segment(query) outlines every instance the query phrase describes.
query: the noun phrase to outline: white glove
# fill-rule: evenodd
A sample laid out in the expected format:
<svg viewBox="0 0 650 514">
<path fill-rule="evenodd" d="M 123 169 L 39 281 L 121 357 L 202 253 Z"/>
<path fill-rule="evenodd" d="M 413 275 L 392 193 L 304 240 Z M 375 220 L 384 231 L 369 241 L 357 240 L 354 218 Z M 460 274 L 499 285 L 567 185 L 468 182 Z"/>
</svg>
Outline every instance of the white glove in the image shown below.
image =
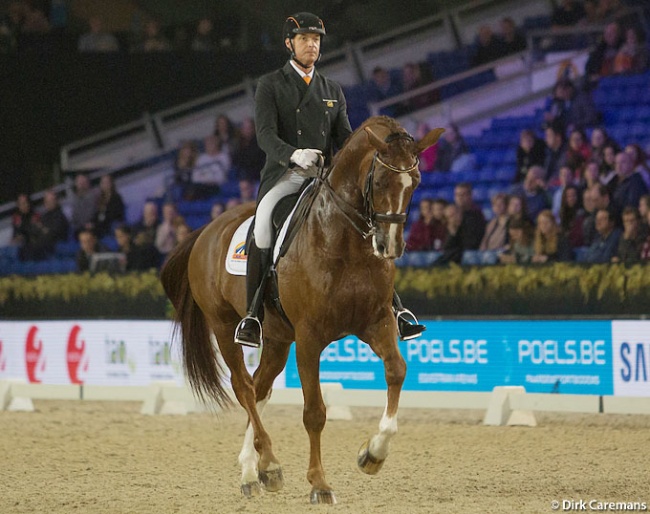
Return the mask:
<svg viewBox="0 0 650 514">
<path fill-rule="evenodd" d="M 316 149 L 298 149 L 290 156 L 290 161 L 294 163 L 300 167 L 306 169 L 315 164 L 322 152 Z"/>
</svg>

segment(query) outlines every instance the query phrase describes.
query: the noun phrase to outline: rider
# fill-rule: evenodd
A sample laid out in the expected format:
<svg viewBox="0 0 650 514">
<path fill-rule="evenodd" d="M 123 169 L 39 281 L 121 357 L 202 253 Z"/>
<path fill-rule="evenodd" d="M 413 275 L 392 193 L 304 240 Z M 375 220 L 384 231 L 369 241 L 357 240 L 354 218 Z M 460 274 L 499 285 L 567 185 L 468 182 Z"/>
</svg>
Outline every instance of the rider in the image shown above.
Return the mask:
<svg viewBox="0 0 650 514">
<path fill-rule="evenodd" d="M 272 210 L 281 199 L 300 190 L 306 178 L 294 170 L 300 168 L 305 170 L 316 164 L 322 154 L 326 165 L 330 163 L 335 148 L 340 149 L 352 131 L 346 109 L 346 101 L 340 85 L 316 72 L 315 65 L 321 57 L 320 48 L 325 29 L 322 20 L 312 13 L 302 12 L 286 18 L 283 29 L 284 43 L 291 58 L 282 68 L 260 78 L 255 95 L 255 119 L 258 143 L 266 154 L 266 162 L 262 171 L 253 231 L 247 252 L 247 313 L 235 330 L 235 342 L 247 346 L 260 347 L 262 340 L 261 319 L 264 287 L 272 262 Z M 395 292 L 393 304 L 398 321 L 399 335 L 403 340 L 419 336 L 425 329 L 408 310 L 404 309 Z M 409 317 L 416 323 L 411 323 Z"/>
</svg>

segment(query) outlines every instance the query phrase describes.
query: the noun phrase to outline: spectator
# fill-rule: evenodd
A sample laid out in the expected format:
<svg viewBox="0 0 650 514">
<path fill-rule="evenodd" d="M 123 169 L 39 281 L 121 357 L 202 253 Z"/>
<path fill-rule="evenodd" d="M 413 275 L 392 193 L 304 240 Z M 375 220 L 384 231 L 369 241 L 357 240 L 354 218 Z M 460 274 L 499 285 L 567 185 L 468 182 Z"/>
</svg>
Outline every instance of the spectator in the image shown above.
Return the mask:
<svg viewBox="0 0 650 514">
<path fill-rule="evenodd" d="M 151 19 L 145 23 L 144 32 L 144 38 L 131 49 L 132 52 L 142 53 L 159 52 L 167 52 L 172 50 L 172 46 L 170 42 L 162 33 L 159 21 Z"/>
<path fill-rule="evenodd" d="M 478 30 L 476 41 L 476 48 L 474 54 L 471 59 L 471 65 L 474 67 L 482 65 L 500 58 L 505 54 L 504 45 L 494 36 L 491 28 L 487 25 L 482 25 Z"/>
<path fill-rule="evenodd" d="M 131 229 L 126 225 L 118 225 L 115 229 L 114 234 L 120 251 L 125 257 L 125 271 L 145 271 L 153 268 L 157 268 L 160 260 L 160 257 L 154 246 L 142 241 L 138 241 L 138 238 L 143 235 L 133 237 Z"/>
<path fill-rule="evenodd" d="M 381 101 L 399 94 L 402 92 L 400 85 L 393 81 L 389 72 L 385 68 L 378 66 L 373 69 L 372 75 L 368 83 L 367 94 L 368 102 L 372 103 Z M 382 109 L 382 113 L 391 116 L 395 116 L 395 111 L 394 107 L 387 107 Z"/>
<path fill-rule="evenodd" d="M 119 49 L 119 44 L 117 38 L 112 34 L 104 30 L 102 17 L 96 16 L 92 16 L 88 21 L 90 30 L 79 38 L 78 45 L 78 51 L 84 53 L 104 53 L 117 52 Z"/>
<path fill-rule="evenodd" d="M 513 19 L 509 17 L 505 17 L 500 20 L 500 40 L 505 54 L 511 54 L 520 52 L 526 50 L 527 44 L 525 36 L 518 30 Z"/>
<path fill-rule="evenodd" d="M 553 11 L 551 18 L 551 25 L 553 29 L 564 28 L 574 26 L 584 18 L 585 14 L 584 8 L 582 4 L 573 0 L 562 0 L 559 5 Z"/>
<path fill-rule="evenodd" d="M 177 244 L 179 244 L 183 242 L 188 236 L 191 232 L 191 228 L 184 222 L 182 222 L 177 225 L 176 230 L 176 236 Z"/>
<path fill-rule="evenodd" d="M 33 219 L 33 230 L 30 235 L 29 241 L 23 248 L 24 252 L 22 256 L 23 260 L 40 260 L 48 258 L 54 254 L 56 243 L 68 240 L 69 223 L 62 210 L 59 204 L 56 192 L 49 190 L 44 193 L 43 203 L 44 209 L 40 215 L 40 219 Z"/>
<path fill-rule="evenodd" d="M 650 188 L 650 166 L 648 165 L 647 156 L 639 144 L 628 144 L 624 151 L 631 156 L 634 172 L 639 173 L 643 179 L 647 187 Z"/>
<path fill-rule="evenodd" d="M 566 159 L 566 145 L 564 139 L 564 134 L 562 129 L 556 126 L 550 126 L 545 129 L 545 139 L 546 147 L 544 165 L 543 164 L 544 173 L 543 180 L 549 181 L 558 176 L 560 167 L 564 166 Z"/>
<path fill-rule="evenodd" d="M 534 252 L 533 246 L 531 242 L 530 231 L 530 225 L 522 219 L 514 219 L 510 221 L 508 228 L 508 242 L 503 252 L 499 254 L 499 261 L 503 264 L 510 264 L 514 263 L 521 264 L 526 264 L 530 263 Z"/>
<path fill-rule="evenodd" d="M 519 219 L 523 220 L 525 222 L 530 224 L 530 221 L 527 215 L 527 208 L 524 197 L 518 194 L 510 194 L 507 199 L 506 211 L 508 218 L 508 225 L 512 220 Z"/>
<path fill-rule="evenodd" d="M 611 262 L 618 263 L 629 264 L 638 263 L 641 259 L 641 253 L 644 241 L 639 229 L 640 227 L 640 218 L 639 211 L 634 207 L 626 207 L 622 214 L 623 232 L 620 238 L 616 254 L 612 257 Z"/>
<path fill-rule="evenodd" d="M 241 124 L 235 147 L 232 153 L 232 159 L 236 172 L 238 180 L 246 180 L 256 184 L 260 181 L 260 173 L 265 164 L 266 156 L 259 146 L 257 141 L 255 125 L 253 119 L 249 117 L 244 119 Z"/>
<path fill-rule="evenodd" d="M 576 248 L 584 246 L 583 229 L 585 214 L 580 204 L 580 190 L 574 185 L 569 185 L 563 190 L 559 213 L 560 229 L 563 235 L 571 248 Z"/>
<path fill-rule="evenodd" d="M 402 81 L 404 93 L 417 89 L 433 81 L 431 69 L 428 64 L 411 62 L 407 62 L 402 69 Z M 411 97 L 400 104 L 396 115 L 401 115 L 430 106 L 439 99 L 439 92 L 437 91 L 430 91 Z"/>
<path fill-rule="evenodd" d="M 599 167 L 602 166 L 604 159 L 604 150 L 605 146 L 609 141 L 609 137 L 606 131 L 603 127 L 597 127 L 592 130 L 590 141 L 591 143 L 591 158 L 595 160 L 598 163 Z"/>
<path fill-rule="evenodd" d="M 567 116 L 567 130 L 571 131 L 578 130 L 583 131 L 588 128 L 594 127 L 602 122 L 602 116 L 595 103 L 593 98 L 591 84 L 585 83 L 581 88 L 575 89 L 575 93 L 571 99 Z"/>
<path fill-rule="evenodd" d="M 125 216 L 125 206 L 121 196 L 117 191 L 112 175 L 106 174 L 100 179 L 97 209 L 93 223 L 95 232 L 99 238 L 112 233 L 113 224 L 119 222 L 124 222 Z"/>
<path fill-rule="evenodd" d="M 419 204 L 420 217 L 411 225 L 406 243 L 406 247 L 407 251 L 425 251 L 440 250 L 444 241 L 445 237 L 440 237 L 439 229 L 441 228 L 446 236 L 446 228 L 443 221 L 434 218 L 433 201 L 427 198 L 423 198 Z M 434 226 L 438 233 L 434 235 Z"/>
<path fill-rule="evenodd" d="M 578 183 L 580 184 L 583 189 L 587 189 L 591 187 L 596 184 L 600 184 L 599 169 L 599 164 L 595 159 L 591 159 L 586 165 L 582 178 Z"/>
<path fill-rule="evenodd" d="M 595 225 L 597 236 L 589 247 L 585 257 L 585 262 L 590 263 L 609 263 L 616 254 L 621 234 L 621 230 L 616 226 L 614 215 L 609 209 L 599 209 L 596 214 Z"/>
<path fill-rule="evenodd" d="M 481 209 L 473 203 L 472 196 L 472 185 L 467 182 L 463 182 L 456 185 L 454 191 L 454 201 L 459 209 L 461 216 L 461 223 L 458 231 L 463 251 L 468 250 L 477 250 L 479 247 L 485 233 L 486 222 Z"/>
<path fill-rule="evenodd" d="M 78 174 L 75 178 L 75 191 L 71 203 L 71 227 L 76 236 L 82 228 L 87 228 L 91 227 L 97 213 L 98 199 L 97 191 L 91 188 L 90 179 L 84 174 Z"/>
<path fill-rule="evenodd" d="M 437 144 L 430 147 L 419 154 L 419 158 L 420 162 L 419 169 L 422 172 L 428 172 L 434 170 L 435 163 L 437 156 L 438 145 Z M 417 126 L 415 136 L 417 140 L 421 140 L 432 129 L 426 122 L 420 122 Z"/>
<path fill-rule="evenodd" d="M 599 44 L 589 55 L 585 68 L 585 73 L 589 82 L 596 82 L 601 77 L 611 75 L 614 71 L 614 63 L 617 55 L 622 43 L 620 25 L 615 21 L 606 24 L 603 34 L 603 39 Z"/>
<path fill-rule="evenodd" d="M 444 215 L 446 222 L 447 231 L 444 243 L 442 247 L 442 253 L 434 263 L 438 265 L 445 265 L 453 262 L 458 264 L 461 262 L 464 249 L 461 235 L 462 211 L 457 205 L 452 203 L 447 205 L 444 210 Z"/>
<path fill-rule="evenodd" d="M 584 192 L 583 196 L 583 200 L 585 212 L 585 218 L 583 224 L 583 237 L 585 245 L 589 246 L 595 239 L 597 235 L 596 230 L 596 215 L 598 210 L 603 209 L 610 210 L 611 196 L 609 191 L 603 184 L 599 184 Z"/>
<path fill-rule="evenodd" d="M 238 200 L 242 203 L 251 201 L 255 201 L 256 197 L 256 188 L 254 184 L 249 180 L 244 179 L 239 181 L 239 196 Z"/>
<path fill-rule="evenodd" d="M 149 244 L 153 246 L 155 244 L 157 229 L 159 223 L 158 210 L 157 204 L 148 200 L 143 206 L 142 217 L 140 221 L 132 227 L 132 235 L 135 241 L 137 237 L 139 242 Z"/>
<path fill-rule="evenodd" d="M 82 228 L 79 233 L 78 236 L 80 247 L 76 255 L 77 271 L 91 271 L 91 263 L 93 255 L 106 252 L 107 250 L 97 239 L 97 237 L 93 230 L 88 228 Z"/>
<path fill-rule="evenodd" d="M 642 246 L 641 255 L 640 257 L 642 261 L 647 263 L 650 259 L 650 234 L 648 234 Z M 648 226 L 650 225 L 650 211 L 647 211 L 645 218 L 645 225 Z"/>
<path fill-rule="evenodd" d="M 177 244 L 176 231 L 178 224 L 185 221 L 178 214 L 175 204 L 171 203 L 165 203 L 162 208 L 162 220 L 156 229 L 156 235 L 154 245 L 159 252 L 164 255 L 168 254 Z"/>
<path fill-rule="evenodd" d="M 559 177 L 559 184 L 552 196 L 551 209 L 554 216 L 559 220 L 559 214 L 564 191 L 567 187 L 576 183 L 574 179 L 573 172 L 569 166 L 564 166 L 560 168 Z"/>
<path fill-rule="evenodd" d="M 235 144 L 236 134 L 235 128 L 232 122 L 228 116 L 224 114 L 219 114 L 216 119 L 213 133 L 219 138 L 222 147 L 222 151 L 225 151 L 232 156 Z"/>
<path fill-rule="evenodd" d="M 537 165 L 543 165 L 545 160 L 545 145 L 543 141 L 536 136 L 533 130 L 525 129 L 520 133 L 519 144 L 517 148 L 517 173 L 513 183 L 519 183 L 523 181 L 530 167 Z"/>
<path fill-rule="evenodd" d="M 199 52 L 211 52 L 217 49 L 213 31 L 213 22 L 208 18 L 203 18 L 197 23 L 196 33 L 191 44 L 191 50 Z"/>
<path fill-rule="evenodd" d="M 600 179 L 601 184 L 605 185 L 612 194 L 618 183 L 618 176 L 616 172 L 616 156 L 619 152 L 618 145 L 612 141 L 611 141 L 605 145 L 603 153 L 603 163 L 601 168 Z"/>
<path fill-rule="evenodd" d="M 584 10 L 585 14 L 580 23 L 581 25 L 590 26 L 601 24 L 603 20 L 601 19 L 600 14 L 598 10 L 598 0 L 584 0 L 583 5 Z"/>
<path fill-rule="evenodd" d="M 567 129 L 569 114 L 572 102 L 576 94 L 575 87 L 571 81 L 565 78 L 558 80 L 553 88 L 552 95 L 546 101 L 544 109 L 543 116 L 545 127 L 554 126 L 563 132 Z"/>
<path fill-rule="evenodd" d="M 543 177 L 544 171 L 541 166 L 532 166 L 529 170 L 523 183 L 515 186 L 512 191 L 516 194 L 524 197 L 527 209 L 526 215 L 529 220 L 535 220 L 537 216 L 542 210 L 547 209 L 551 206 L 549 197 Z"/>
<path fill-rule="evenodd" d="M 472 159 L 469 155 L 469 150 L 462 135 L 459 130 L 458 126 L 454 124 L 450 124 L 439 141 L 437 147 L 437 154 L 434 171 L 461 171 L 464 169 L 469 169 L 468 164 Z"/>
<path fill-rule="evenodd" d="M 578 179 L 582 178 L 587 161 L 590 159 L 590 147 L 586 139 L 584 132 L 578 129 L 575 129 L 570 133 L 568 146 L 566 151 L 565 164 L 572 170 L 574 179 Z"/>
<path fill-rule="evenodd" d="M 211 221 L 215 219 L 225 211 L 225 205 L 221 202 L 216 202 L 212 205 L 211 209 L 210 214 Z"/>
<path fill-rule="evenodd" d="M 569 243 L 556 223 L 555 218 L 551 211 L 547 209 L 540 212 L 537 218 L 534 240 L 534 254 L 530 261 L 534 263 L 545 263 L 559 261 L 568 261 L 572 259 L 572 252 Z"/>
<path fill-rule="evenodd" d="M 491 220 L 487 223 L 485 233 L 479 246 L 479 250 L 484 251 L 494 251 L 501 250 L 505 247 L 507 239 L 507 229 L 508 217 L 506 209 L 507 197 L 506 193 L 497 193 L 491 197 L 491 204 L 493 216 Z"/>
<path fill-rule="evenodd" d="M 639 199 L 644 195 L 648 193 L 648 189 L 640 174 L 635 172 L 633 166 L 632 158 L 629 153 L 621 152 L 616 155 L 616 171 L 618 178 L 618 182 L 615 190 L 612 196 L 612 201 L 617 213 L 621 213 L 624 208 L 629 206 L 636 208 L 639 203 Z"/>
<path fill-rule="evenodd" d="M 192 177 L 196 166 L 196 162 L 198 155 L 198 150 L 196 144 L 189 140 L 182 143 L 177 153 L 174 165 L 174 181 L 171 190 L 171 198 L 174 202 L 183 199 L 189 200 L 193 199 L 196 193 L 193 186 Z"/>
<path fill-rule="evenodd" d="M 0 54 L 5 53 L 10 53 L 16 51 L 18 46 L 18 40 L 20 36 L 24 22 L 26 9 L 26 5 L 21 1 L 11 1 L 7 8 L 7 15 L 0 20 Z"/>
<path fill-rule="evenodd" d="M 225 206 L 225 210 L 227 211 L 232 209 L 242 204 L 242 200 L 241 199 L 236 197 L 233 197 L 228 199 Z"/>
<path fill-rule="evenodd" d="M 204 141 L 204 151 L 198 155 L 193 170 L 191 180 L 195 187 L 196 195 L 201 198 L 213 196 L 219 193 L 221 186 L 228 181 L 228 175 L 231 165 L 231 159 L 229 154 L 222 150 L 221 142 L 217 136 L 211 134 L 206 137 Z"/>
<path fill-rule="evenodd" d="M 22 260 L 26 260 L 25 249 L 29 247 L 36 232 L 38 223 L 41 220 L 39 214 L 34 211 L 30 198 L 27 194 L 19 194 L 16 201 L 16 208 L 12 216 L 12 245 L 19 247 L 19 256 Z"/>
<path fill-rule="evenodd" d="M 620 47 L 614 59 L 613 73 L 643 73 L 648 67 L 648 49 L 645 43 L 645 35 L 640 27 L 628 27 L 625 32 L 625 41 Z"/>
</svg>

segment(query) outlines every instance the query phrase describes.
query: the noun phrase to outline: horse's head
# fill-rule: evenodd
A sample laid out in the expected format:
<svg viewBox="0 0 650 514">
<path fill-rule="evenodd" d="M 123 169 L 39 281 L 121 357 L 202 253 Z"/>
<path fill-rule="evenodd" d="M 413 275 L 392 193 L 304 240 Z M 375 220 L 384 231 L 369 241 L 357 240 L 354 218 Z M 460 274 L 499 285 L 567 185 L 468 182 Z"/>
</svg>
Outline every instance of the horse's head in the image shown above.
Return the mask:
<svg viewBox="0 0 650 514">
<path fill-rule="evenodd" d="M 437 142 L 444 129 L 438 128 L 432 130 L 417 142 L 408 132 L 401 128 L 390 133 L 383 139 L 367 125 L 365 128 L 370 144 L 375 150 L 371 166 L 365 178 L 363 193 L 366 215 L 372 225 L 372 242 L 375 254 L 380 257 L 395 259 L 403 254 L 405 245 L 403 235 L 404 226 L 407 220 L 407 213 L 413 192 L 420 182 L 419 162 L 418 154 Z"/>
</svg>

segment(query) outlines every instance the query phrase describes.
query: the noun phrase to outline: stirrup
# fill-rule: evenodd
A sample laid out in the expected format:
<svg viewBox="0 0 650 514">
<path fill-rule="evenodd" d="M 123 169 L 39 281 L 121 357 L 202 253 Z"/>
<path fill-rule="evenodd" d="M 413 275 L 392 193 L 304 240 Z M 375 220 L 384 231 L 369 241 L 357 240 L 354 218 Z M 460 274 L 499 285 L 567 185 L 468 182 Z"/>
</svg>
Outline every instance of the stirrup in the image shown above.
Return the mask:
<svg viewBox="0 0 650 514">
<path fill-rule="evenodd" d="M 258 348 L 262 345 L 262 326 L 258 318 L 253 316 L 246 316 L 240 321 L 235 330 L 234 342 L 243 346 Z"/>
<path fill-rule="evenodd" d="M 404 341 L 419 337 L 427 328 L 423 325 L 419 324 L 417 317 L 408 309 L 403 308 L 395 313 L 398 327 L 399 338 Z"/>
</svg>

